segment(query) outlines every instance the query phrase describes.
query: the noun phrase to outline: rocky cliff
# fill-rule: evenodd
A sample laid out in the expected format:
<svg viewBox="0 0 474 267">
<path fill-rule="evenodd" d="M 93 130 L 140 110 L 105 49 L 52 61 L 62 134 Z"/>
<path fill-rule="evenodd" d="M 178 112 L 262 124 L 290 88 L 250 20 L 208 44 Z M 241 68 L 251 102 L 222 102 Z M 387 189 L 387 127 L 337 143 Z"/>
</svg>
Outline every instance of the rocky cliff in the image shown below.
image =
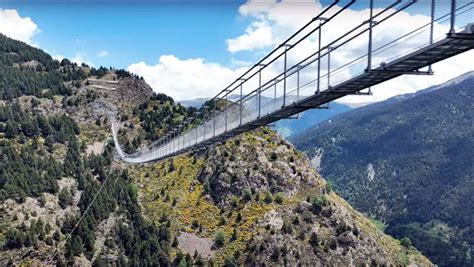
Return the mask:
<svg viewBox="0 0 474 267">
<path fill-rule="evenodd" d="M 44 52 L 1 36 L 2 72 L 21 74 L 13 77 L 32 77 L 26 89 L 13 81 L 1 87 L 0 132 L 1 177 L 0 212 L 1 220 L 0 240 L 2 244 L 1 264 L 100 266 L 105 264 L 125 266 L 160 265 L 188 266 L 209 264 L 228 265 L 352 265 L 369 264 L 407 266 L 411 264 L 427 266 L 432 264 L 412 247 L 384 234 L 331 190 L 330 186 L 312 169 L 308 158 L 267 128 L 247 133 L 198 154 L 186 154 L 160 162 L 143 165 L 128 165 L 118 161 L 111 144 L 108 116 L 116 115 L 123 128 L 121 139 L 132 150 L 157 138 L 195 111 L 181 106 L 167 96 L 153 94 L 144 81 L 124 71 L 76 65 L 65 60 L 57 62 Z M 39 62 L 34 69 L 18 66 L 33 59 Z M 43 83 L 50 84 L 51 89 L 41 90 Z"/>
</svg>

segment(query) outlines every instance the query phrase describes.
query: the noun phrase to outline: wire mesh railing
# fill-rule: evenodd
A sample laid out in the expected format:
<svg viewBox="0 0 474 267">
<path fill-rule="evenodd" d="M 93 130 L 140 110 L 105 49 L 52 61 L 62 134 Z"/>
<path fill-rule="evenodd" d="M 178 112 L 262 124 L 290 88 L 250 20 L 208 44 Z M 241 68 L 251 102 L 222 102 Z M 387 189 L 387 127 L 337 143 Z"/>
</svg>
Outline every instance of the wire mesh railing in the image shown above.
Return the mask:
<svg viewBox="0 0 474 267">
<path fill-rule="evenodd" d="M 132 155 L 128 155 L 120 150 L 119 154 L 130 162 L 136 163 L 156 160 L 185 151 L 198 145 L 213 140 L 249 123 L 254 122 L 287 106 L 319 93 L 328 91 L 334 86 L 344 82 L 379 65 L 385 64 L 412 52 L 429 46 L 438 40 L 445 38 L 447 33 L 458 31 L 473 20 L 474 1 L 441 1 L 428 0 L 422 1 L 393 1 L 383 6 L 374 6 L 375 2 L 370 0 L 365 11 L 359 11 L 357 16 L 345 13 L 354 12 L 350 8 L 356 1 L 335 1 L 326 7 L 299 30 L 210 100 L 214 103 L 221 101 L 226 106 L 218 110 L 216 104 L 201 107 L 207 115 L 200 124 L 191 127 L 192 120 L 188 120 L 153 145 Z M 403 27 L 403 20 L 410 12 L 423 15 Z M 350 31 L 342 31 L 340 26 L 350 26 Z M 351 15 L 350 24 L 345 20 L 345 15 Z"/>
</svg>

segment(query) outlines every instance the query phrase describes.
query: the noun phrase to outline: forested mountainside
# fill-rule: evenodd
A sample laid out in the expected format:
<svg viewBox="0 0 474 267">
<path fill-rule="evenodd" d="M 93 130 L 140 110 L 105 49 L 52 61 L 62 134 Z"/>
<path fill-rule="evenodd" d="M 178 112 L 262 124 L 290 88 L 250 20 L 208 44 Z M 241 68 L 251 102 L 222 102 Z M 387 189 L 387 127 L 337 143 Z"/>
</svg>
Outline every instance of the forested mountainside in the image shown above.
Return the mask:
<svg viewBox="0 0 474 267">
<path fill-rule="evenodd" d="M 232 266 L 236 264 L 261 265 L 356 265 L 365 264 L 406 266 L 412 264 L 427 266 L 432 264 L 405 240 L 399 241 L 385 234 L 333 192 L 330 187 L 311 167 L 307 158 L 267 128 L 244 134 L 199 154 L 187 154 L 156 163 L 141 165 L 128 165 L 117 160 L 110 137 L 109 116 L 115 116 L 122 128 L 121 139 L 130 151 L 156 139 L 196 110 L 176 104 L 171 97 L 154 94 L 144 80 L 123 70 L 79 66 L 65 59 L 59 63 L 42 51 L 0 35 L 1 78 L 0 123 L 0 219 L 0 265 L 117 266 L 184 266 L 223 265 Z M 99 191 L 97 199 L 89 205 Z"/>
<path fill-rule="evenodd" d="M 474 134 L 474 73 L 471 72 L 444 84 L 421 91 L 415 94 L 402 96 L 351 111 L 336 117 L 292 138 L 292 142 L 311 157 L 323 176 L 333 183 L 335 190 L 357 208 L 364 212 L 384 221 L 387 225 L 386 232 L 399 238 L 406 237 L 410 238 L 414 245 L 434 262 L 442 266 L 474 266 Z"/>
</svg>

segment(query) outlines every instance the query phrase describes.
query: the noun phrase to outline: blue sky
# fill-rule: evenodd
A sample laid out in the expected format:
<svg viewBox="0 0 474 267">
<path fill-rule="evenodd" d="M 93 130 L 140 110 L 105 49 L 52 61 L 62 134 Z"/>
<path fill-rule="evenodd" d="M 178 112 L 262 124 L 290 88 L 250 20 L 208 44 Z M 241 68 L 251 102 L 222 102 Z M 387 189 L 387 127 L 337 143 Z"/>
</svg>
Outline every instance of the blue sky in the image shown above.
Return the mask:
<svg viewBox="0 0 474 267">
<path fill-rule="evenodd" d="M 102 65 L 124 68 L 133 63 L 140 61 L 152 62 L 158 60 L 159 56 L 171 54 L 181 58 L 193 58 L 200 57 L 212 62 L 228 65 L 232 64 L 230 54 L 227 50 L 225 40 L 240 35 L 245 29 L 249 23 L 249 19 L 239 15 L 239 7 L 246 1 L 204 1 L 200 0 L 174 1 L 89 1 L 34 1 L 1 1 L 0 8 L 17 10 L 21 17 L 30 17 L 38 26 L 41 32 L 35 35 L 32 39 L 38 46 L 52 54 L 72 58 L 78 53 L 86 60 L 97 66 Z M 351 7 L 355 9 L 363 9 L 367 4 L 362 1 Z M 240 56 L 248 60 L 253 60 L 259 58 L 249 54 L 244 53 Z M 107 51 L 109 55 L 102 57 L 96 56 L 101 51 Z M 379 6 L 383 5 L 391 1 L 376 1 Z M 331 1 L 322 1 L 323 5 Z"/>
<path fill-rule="evenodd" d="M 239 34 L 244 30 L 248 22 L 238 16 L 238 8 L 241 3 L 237 2 L 225 4 L 199 4 L 145 3 L 141 4 L 121 3 L 98 3 L 35 3 L 1 3 L 0 7 L 7 9 L 16 9 L 21 17 L 30 17 L 38 26 L 41 32 L 33 37 L 34 43 L 46 50 L 53 55 L 61 55 L 71 58 L 81 52 L 85 58 L 95 64 L 125 68 L 130 64 L 140 61 L 156 61 L 162 54 L 172 54 L 181 58 L 198 57 L 204 57 L 208 60 L 225 64 L 231 62 L 226 49 L 225 39 Z M 101 51 L 108 51 L 110 55 L 103 57 L 96 56 Z"/>
<path fill-rule="evenodd" d="M 178 99 L 190 99 L 200 97 L 209 97 L 222 89 L 242 72 L 245 67 L 256 61 L 294 31 L 301 25 L 317 13 L 318 5 L 315 0 L 284 0 L 292 3 L 275 2 L 256 13 L 255 9 L 261 8 L 262 2 L 268 2 L 273 0 L 237 1 L 197 0 L 175 1 L 118 1 L 108 0 L 100 1 L 20 0 L 20 1 L 0 1 L 0 19 L 9 22 L 8 26 L 0 25 L 0 32 L 17 39 L 24 40 L 43 49 L 55 57 L 66 57 L 76 61 L 90 63 L 97 67 L 102 65 L 128 69 L 144 77 L 155 91 L 166 93 Z M 435 78 L 417 77 L 402 78 L 379 86 L 373 90 L 377 93 L 371 97 L 346 98 L 341 101 L 356 102 L 379 101 L 398 94 L 410 93 L 457 76 L 472 69 L 465 64 L 467 58 L 474 58 L 474 54 L 470 53 L 462 60 L 458 59 L 441 64 L 435 70 L 439 70 Z M 421 0 L 407 11 L 405 18 L 386 30 L 379 39 L 384 39 L 392 30 L 409 29 L 410 24 L 429 19 L 425 16 L 420 20 L 419 16 L 428 14 L 430 0 Z M 351 19 L 367 11 L 368 1 L 357 1 L 345 19 L 348 24 L 347 28 L 352 26 Z M 437 1 L 439 10 L 448 10 L 448 1 Z M 386 6 L 393 1 L 377 1 L 376 7 Z M 302 1 L 309 1 L 308 8 L 296 8 Z M 333 1 L 323 0 L 320 5 L 324 6 Z M 18 14 L 7 14 L 6 10 L 14 11 Z"/>
</svg>

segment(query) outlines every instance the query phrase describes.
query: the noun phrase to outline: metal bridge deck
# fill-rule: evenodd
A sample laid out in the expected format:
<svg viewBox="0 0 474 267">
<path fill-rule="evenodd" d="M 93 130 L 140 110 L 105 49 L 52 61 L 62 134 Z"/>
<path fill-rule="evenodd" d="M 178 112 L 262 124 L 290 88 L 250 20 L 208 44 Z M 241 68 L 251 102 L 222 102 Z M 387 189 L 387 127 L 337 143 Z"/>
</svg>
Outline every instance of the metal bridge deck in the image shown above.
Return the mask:
<svg viewBox="0 0 474 267">
<path fill-rule="evenodd" d="M 429 65 L 443 60 L 474 48 L 474 34 L 458 33 L 448 35 L 445 39 L 434 43 L 429 46 L 413 52 L 386 64 L 365 72 L 364 73 L 332 87 L 328 90 L 322 91 L 299 101 L 288 105 L 272 113 L 237 127 L 224 133 L 208 139 L 200 143 L 177 151 L 169 154 L 163 157 L 143 162 L 154 161 L 191 151 L 202 149 L 214 144 L 236 136 L 240 134 L 274 122 L 282 118 L 286 118 L 309 109 L 317 108 L 336 99 L 352 94 L 356 93 L 362 90 L 402 75 L 416 75 L 421 74 L 418 70 Z M 116 138 L 114 138 L 120 155 L 124 159 L 127 155 L 121 150 Z"/>
<path fill-rule="evenodd" d="M 336 99 L 352 94 L 402 75 L 415 75 L 419 74 L 417 70 L 474 48 L 474 34 L 456 33 L 449 36 L 427 47 L 411 53 L 385 65 L 384 67 L 380 66 L 332 87 L 331 90 L 322 91 L 306 98 L 300 101 L 286 106 L 275 112 L 262 117 L 227 132 L 223 134 L 207 140 L 195 146 L 179 151 L 174 154 L 178 154 L 198 148 L 203 148 L 213 143 L 220 142 L 243 133 L 274 122 L 282 118 L 286 118 L 309 109 L 317 108 Z"/>
<path fill-rule="evenodd" d="M 210 104 L 203 105 L 202 110 L 208 113 L 197 125 L 192 116 L 146 148 L 131 155 L 126 154 L 120 147 L 117 137 L 117 130 L 113 122 L 112 129 L 117 152 L 123 161 L 130 163 L 142 163 L 160 160 L 190 151 L 200 150 L 240 134 L 314 108 L 327 108 L 325 104 L 348 95 L 365 95 L 370 93 L 370 87 L 403 75 L 421 75 L 432 74 L 431 65 L 474 48 L 474 26 L 472 22 L 474 5 L 472 0 L 458 6 L 456 0 L 451 0 L 451 5 L 440 6 L 442 12 L 436 12 L 435 1 L 431 1 L 431 5 L 418 4 L 419 9 L 430 7 L 430 22 L 419 25 L 414 25 L 400 36 L 385 43 L 373 42 L 373 28 L 397 22 L 392 19 L 407 9 L 417 5 L 417 1 L 389 1 L 385 8 L 374 8 L 374 0 L 369 1 L 369 11 L 367 20 L 360 18 L 357 25 L 338 37 L 322 35 L 323 28 L 331 30 L 331 23 L 340 26 L 338 21 L 333 19 L 353 5 L 356 0 L 334 1 L 286 40 L 211 99 Z M 295 63 L 288 59 L 294 52 L 293 48 L 297 46 L 302 47 L 305 40 L 311 42 L 310 38 L 314 38 L 312 48 L 304 50 L 308 55 L 303 59 L 297 57 Z M 359 50 L 354 52 L 349 48 L 357 42 L 367 44 L 367 54 L 361 54 Z M 336 57 L 342 53 L 355 54 L 343 62 L 331 60 L 331 56 Z M 282 72 L 265 76 L 261 74 L 269 70 L 269 65 Z M 449 34 L 436 36 L 435 28 L 440 29 L 439 33 L 448 31 L 445 22 L 449 22 Z M 229 104 L 228 97 L 241 92 L 237 101 Z M 215 103 L 225 100 L 225 107 L 218 111 Z M 404 43 L 408 43 L 408 47 L 397 50 L 389 50 Z M 457 26 L 455 21 L 464 18 L 463 25 Z M 325 70 L 321 69 L 321 62 L 328 65 Z M 322 79 L 327 80 L 327 86 L 321 86 Z M 277 86 L 283 92 L 277 98 Z M 399 54 L 408 49 L 413 49 L 410 53 Z M 302 74 L 303 85 L 300 84 L 300 74 Z M 322 45 L 321 39 L 325 39 L 326 44 Z M 450 7 L 449 11 L 442 11 L 446 7 Z M 429 65 L 428 71 L 421 70 Z M 246 95 L 242 94 L 246 85 Z M 369 88 L 367 93 L 360 91 Z M 265 100 L 271 94 L 270 101 Z M 456 30 L 463 27 L 462 32 Z M 262 76 L 266 79 L 262 84 Z M 313 92 L 312 84 L 316 85 Z M 262 98 L 267 102 L 262 104 Z M 288 62 L 294 65 L 287 66 Z"/>
</svg>

